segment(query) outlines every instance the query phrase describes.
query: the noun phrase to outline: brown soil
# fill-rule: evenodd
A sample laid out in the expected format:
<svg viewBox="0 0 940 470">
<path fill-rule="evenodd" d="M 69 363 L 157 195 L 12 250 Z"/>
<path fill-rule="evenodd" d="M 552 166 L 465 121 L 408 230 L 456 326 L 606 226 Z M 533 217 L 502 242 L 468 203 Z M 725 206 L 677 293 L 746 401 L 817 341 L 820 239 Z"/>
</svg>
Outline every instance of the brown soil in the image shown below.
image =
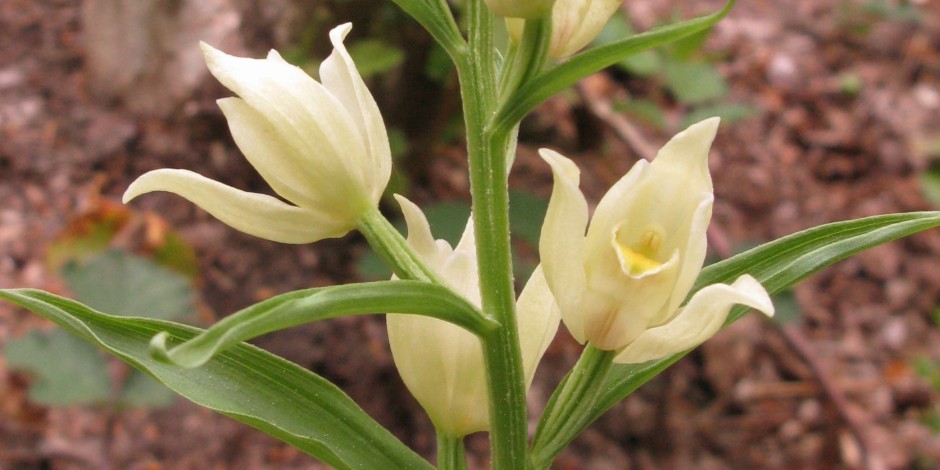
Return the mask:
<svg viewBox="0 0 940 470">
<path fill-rule="evenodd" d="M 794 290 L 800 320 L 786 327 L 749 315 L 603 416 L 558 459 L 557 468 L 873 468 L 934 468 L 940 464 L 940 438 L 926 418 L 937 411 L 937 393 L 911 366 L 918 359 L 940 360 L 939 334 L 931 318 L 940 297 L 940 231 L 875 248 L 812 277 Z M 758 116 L 722 127 L 710 160 L 717 196 L 711 238 L 715 257 L 821 223 L 882 213 L 930 209 L 917 182 L 940 135 L 940 1 L 910 0 L 919 13 L 915 21 L 864 12 L 864 5 L 898 6 L 897 1 L 805 0 L 782 1 L 741 1 L 705 45 L 730 85 L 729 101 L 759 108 Z M 44 265 L 45 247 L 75 218 L 93 208 L 99 195 L 116 202 L 126 185 L 145 170 L 162 167 L 187 167 L 241 188 L 266 192 L 263 182 L 238 153 L 212 100 L 227 94 L 206 77 L 172 109 L 143 112 L 126 98 L 102 98 L 87 66 L 78 0 L 3 0 L 0 9 L 0 287 L 27 286 L 65 293 L 62 281 Z M 0 356 L 0 469 L 321 468 L 315 460 L 261 433 L 181 400 L 169 409 L 119 411 L 97 407 L 45 407 L 26 400 L 30 376 L 8 369 Z M 302 247 L 281 245 L 237 233 L 176 197 L 152 196 L 134 202 L 135 209 L 156 211 L 178 228 L 197 251 L 202 274 L 201 297 L 207 322 L 277 292 L 356 280 L 354 262 L 366 247 L 358 235 Z M 602 107 L 630 96 L 647 96 L 659 104 L 673 128 L 688 110 L 663 91 L 662 84 L 616 72 L 586 80 L 577 91 L 547 102 L 525 126 L 512 184 L 546 196 L 550 191 L 550 174 L 534 150 L 549 145 L 576 159 L 585 173 L 582 186 L 593 202 L 639 158 L 666 140 L 667 132 L 604 115 Z M 398 377 L 390 357 L 381 316 L 329 321 L 263 337 L 258 344 L 320 373 L 345 389 L 365 410 L 424 455 L 433 454 L 433 429 Z M 460 143 L 432 146 L 426 141 L 445 127 L 436 116 L 429 125 L 395 93 L 378 97 L 391 122 L 416 141 L 406 167 L 415 201 L 466 200 L 468 186 Z M 247 1 L 228 5 L 241 16 L 236 33 L 253 56 L 291 40 L 286 0 L 264 8 Z M 563 330 L 548 352 L 529 400 L 538 409 L 581 349 Z M 679 8 L 686 16 L 718 8 L 717 2 L 696 2 L 695 12 L 674 2 L 627 2 L 636 27 L 647 28 Z M 0 303 L 0 346 L 29 330 L 49 326 L 35 316 Z M 451 88 L 436 89 L 439 116 L 448 116 L 456 103 Z M 485 466 L 486 437 L 473 435 L 468 444 L 476 465 Z M 406 71 L 381 83 L 385 91 L 411 82 Z M 405 27 L 398 39 L 412 37 L 426 50 L 426 39 Z M 334 24 L 364 14 L 339 10 Z M 845 91 L 848 79 L 857 80 L 858 92 Z M 401 91 L 412 99 L 427 90 Z"/>
</svg>

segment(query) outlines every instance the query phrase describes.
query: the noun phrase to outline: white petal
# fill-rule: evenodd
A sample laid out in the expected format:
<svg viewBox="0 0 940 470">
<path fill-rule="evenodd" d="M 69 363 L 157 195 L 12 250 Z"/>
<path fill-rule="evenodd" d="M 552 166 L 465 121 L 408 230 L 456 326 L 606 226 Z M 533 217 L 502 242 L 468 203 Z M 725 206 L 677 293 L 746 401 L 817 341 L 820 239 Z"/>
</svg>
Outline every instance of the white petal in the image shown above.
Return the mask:
<svg viewBox="0 0 940 470">
<path fill-rule="evenodd" d="M 696 124 L 673 137 L 658 153 L 650 165 L 641 160 L 607 192 L 598 205 L 588 233 L 588 250 L 601 243 L 606 244 L 609 231 L 623 220 L 628 220 L 639 229 L 651 223 L 655 223 L 672 233 L 685 230 L 704 199 L 713 192 L 711 178 L 708 169 L 708 156 L 710 145 L 717 131 L 719 118 L 712 118 Z M 667 236 L 679 243 L 663 247 L 668 251 L 675 249 L 685 250 L 685 239 L 680 240 Z"/>
<path fill-rule="evenodd" d="M 368 161 L 360 163 L 361 167 L 369 173 L 366 183 L 372 191 L 372 196 L 376 201 L 380 197 L 390 177 L 392 160 L 386 129 L 378 107 L 360 75 L 351 57 L 342 43 L 352 26 L 349 22 L 330 31 L 330 39 L 334 48 L 332 54 L 320 65 L 320 77 L 324 86 L 345 105 L 346 109 L 357 124 L 361 140 L 366 143 Z"/>
<path fill-rule="evenodd" d="M 622 4 L 622 0 L 557 0 L 553 9 L 553 28 L 551 50 L 550 54 L 554 57 L 567 57 L 577 52 L 596 38 L 610 18 Z"/>
<path fill-rule="evenodd" d="M 678 274 L 679 256 L 677 252 L 656 271 L 645 275 L 639 279 L 625 274 L 618 269 L 616 272 L 596 272 L 596 267 L 592 267 L 589 283 L 592 300 L 599 303 L 593 305 L 589 302 L 582 306 L 585 317 L 587 339 L 602 350 L 619 350 L 639 336 L 650 326 L 650 322 L 664 309 L 675 284 L 675 280 Z M 618 264 L 612 260 L 612 264 Z"/>
<path fill-rule="evenodd" d="M 666 193 L 672 195 L 685 194 L 696 196 L 704 192 L 713 193 L 713 187 L 708 168 L 708 157 L 711 145 L 716 135 L 721 120 L 716 117 L 707 119 L 693 125 L 676 135 L 659 150 L 651 165 L 651 170 L 656 175 L 651 178 L 663 182 L 669 189 Z"/>
<path fill-rule="evenodd" d="M 689 291 L 700 273 L 707 253 L 707 228 L 710 221 L 714 196 L 710 193 L 703 193 L 702 199 L 689 224 L 681 232 L 676 234 L 676 238 L 687 240 L 685 246 L 680 248 L 682 258 L 678 276 L 670 299 L 662 315 L 652 320 L 655 327 L 668 320 L 672 315 L 685 300 Z"/>
<path fill-rule="evenodd" d="M 584 269 L 584 235 L 588 217 L 587 203 L 579 188 L 579 170 L 573 162 L 554 151 L 542 149 L 539 154 L 551 166 L 554 177 L 554 186 L 541 233 L 539 252 L 546 281 L 554 294 L 567 328 L 577 340 L 583 343 L 585 338 L 581 306 L 587 285 L 586 275 Z"/>
<path fill-rule="evenodd" d="M 447 283 L 470 302 L 479 308 L 481 304 L 477 258 L 476 256 L 475 235 L 472 214 L 466 225 L 462 236 L 458 244 L 454 249 L 452 254 L 440 270 L 440 274 Z M 437 241 L 447 246 L 444 240 Z"/>
<path fill-rule="evenodd" d="M 278 194 L 297 205 L 330 213 L 347 215 L 358 212 L 354 199 L 361 196 L 340 181 L 318 172 L 316 168 L 309 164 L 292 146 L 285 144 L 278 133 L 260 113 L 239 98 L 225 98 L 217 101 L 226 118 L 233 137 L 239 148 L 252 165 Z"/>
<path fill-rule="evenodd" d="M 295 147 L 298 154 L 305 158 L 309 163 L 340 183 L 360 188 L 364 186 L 361 162 L 365 160 L 366 148 L 360 137 L 356 124 L 341 102 L 322 85 L 314 80 L 301 69 L 289 64 L 275 54 L 268 54 L 272 59 L 251 59 L 231 56 L 202 43 L 203 52 L 210 71 L 221 83 L 237 94 L 267 119 L 287 144 Z"/>
<path fill-rule="evenodd" d="M 408 243 L 423 260 L 434 268 L 442 265 L 445 257 L 450 255 L 451 251 L 441 252 L 431 233 L 429 224 L 425 216 L 418 206 L 403 196 L 394 193 L 394 198 L 399 202 L 405 220 L 408 234 L 407 239 Z"/>
<path fill-rule="evenodd" d="M 395 364 L 405 384 L 425 410 L 438 430 L 456 437 L 488 429 L 489 425 L 486 382 L 482 349 L 478 339 L 472 334 L 456 326 L 441 320 L 416 315 L 390 314 L 386 317 L 390 345 Z"/>
<path fill-rule="evenodd" d="M 775 311 L 770 298 L 763 286 L 749 275 L 743 275 L 731 285 L 715 284 L 708 286 L 697 292 L 673 320 L 664 325 L 647 330 L 615 357 L 614 363 L 640 363 L 669 356 L 697 346 L 712 336 L 721 328 L 733 306 L 739 304 L 754 308 L 771 317 Z"/>
<path fill-rule="evenodd" d="M 620 225 L 626 223 L 628 214 L 634 205 L 638 204 L 637 190 L 641 183 L 649 177 L 649 163 L 644 160 L 640 160 L 622 177 L 607 192 L 601 199 L 596 208 L 586 235 L 585 259 L 593 259 L 599 256 L 603 257 L 614 256 L 610 251 L 610 235 Z M 642 229 L 642 226 L 636 228 Z"/>
<path fill-rule="evenodd" d="M 560 320 L 560 313 L 543 274 L 541 266 L 537 266 L 522 291 L 517 302 L 517 324 L 519 333 L 523 364 L 527 389 L 531 384 L 539 362 L 556 334 Z"/>
<path fill-rule="evenodd" d="M 125 203 L 142 194 L 155 191 L 165 191 L 174 193 L 185 198 L 205 210 L 224 223 L 240 231 L 262 238 L 285 243 L 309 243 L 326 238 L 341 237 L 354 227 L 347 225 L 338 225 L 335 221 L 322 218 L 309 210 L 287 204 L 273 197 L 239 190 L 187 170 L 161 169 L 143 174 L 129 186 L 123 197 Z"/>
</svg>

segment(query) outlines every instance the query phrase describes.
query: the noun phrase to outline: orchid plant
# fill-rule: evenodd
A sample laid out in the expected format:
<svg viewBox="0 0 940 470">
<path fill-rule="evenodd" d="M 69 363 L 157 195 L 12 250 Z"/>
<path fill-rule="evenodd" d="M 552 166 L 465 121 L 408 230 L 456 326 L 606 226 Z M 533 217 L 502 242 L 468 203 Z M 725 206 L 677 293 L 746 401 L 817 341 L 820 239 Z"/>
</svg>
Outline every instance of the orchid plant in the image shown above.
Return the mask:
<svg viewBox="0 0 940 470">
<path fill-rule="evenodd" d="M 771 296 L 819 269 L 867 248 L 940 225 L 940 213 L 892 214 L 820 226 L 776 240 L 704 268 L 707 229 L 715 196 L 708 168 L 709 149 L 720 125 L 715 117 L 693 125 L 669 141 L 651 162 L 640 161 L 604 195 L 592 216 L 579 186 L 579 164 L 548 148 L 540 153 L 555 179 L 539 247 L 541 263 L 516 297 L 509 244 L 508 185 L 520 120 L 546 99 L 581 79 L 631 55 L 708 29 L 728 13 L 734 0 L 714 14 L 672 24 L 582 52 L 622 2 L 610 0 L 467 0 L 461 24 L 445 0 L 392 0 L 430 32 L 456 65 L 462 94 L 473 213 L 457 246 L 435 239 L 419 206 L 396 194 L 408 226 L 405 239 L 378 209 L 393 166 L 388 137 L 378 108 L 343 43 L 352 25 L 339 25 L 328 34 L 334 51 L 320 66 L 318 82 L 273 51 L 264 59 L 237 58 L 202 44 L 209 71 L 237 96 L 218 100 L 239 150 L 281 198 L 241 191 L 188 170 L 162 168 L 139 177 L 124 193 L 125 203 L 152 191 L 167 191 L 182 196 L 237 230 L 281 243 L 310 243 L 358 230 L 395 274 L 391 280 L 307 289 L 278 295 L 234 313 L 205 330 L 170 322 L 108 315 L 62 297 L 31 289 L 2 289 L 0 297 L 36 312 L 146 372 L 188 399 L 273 435 L 336 468 L 429 468 L 433 467 L 368 416 L 337 387 L 313 373 L 243 342 L 286 327 L 343 316 L 385 312 L 392 355 L 403 380 L 437 429 L 437 468 L 466 468 L 463 440 L 470 433 L 489 432 L 493 469 L 546 469 L 563 448 L 606 410 L 750 309 L 773 315 Z M 584 348 L 582 356 L 549 399 L 531 437 L 525 396 L 538 363 L 561 323 Z M 494 30 L 504 20 L 512 40 L 501 52 L 495 43 Z"/>
</svg>

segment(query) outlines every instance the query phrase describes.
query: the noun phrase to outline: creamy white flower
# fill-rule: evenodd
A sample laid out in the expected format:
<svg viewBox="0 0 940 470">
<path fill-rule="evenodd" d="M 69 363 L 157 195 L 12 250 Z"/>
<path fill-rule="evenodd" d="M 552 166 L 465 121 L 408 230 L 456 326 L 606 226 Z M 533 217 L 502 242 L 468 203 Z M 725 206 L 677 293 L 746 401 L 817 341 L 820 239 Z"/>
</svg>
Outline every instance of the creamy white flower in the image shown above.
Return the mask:
<svg viewBox="0 0 940 470">
<path fill-rule="evenodd" d="M 549 55 L 556 58 L 563 58 L 572 55 L 590 43 L 602 30 L 607 22 L 622 4 L 622 0 L 557 0 L 552 9 L 552 36 Z M 506 24 L 510 34 L 514 40 L 519 41 L 522 35 L 524 20 L 520 19 L 507 19 Z"/>
<path fill-rule="evenodd" d="M 422 316 L 389 313 L 387 317 L 389 341 L 395 363 L 405 384 L 428 414 L 438 431 L 456 437 L 489 429 L 487 387 L 481 343 L 475 335 L 445 321 Z M 460 242 L 453 249 L 446 241 L 433 239 L 427 220 L 419 208 L 407 199 L 396 195 L 404 213 L 408 229 L 408 243 L 428 266 L 450 287 L 476 305 L 481 305 L 472 221 L 468 222 Z M 517 300 L 517 316 L 526 386 L 530 386 L 537 364 L 557 331 L 560 315 L 539 267 L 537 268 Z"/>
<path fill-rule="evenodd" d="M 355 227 L 364 212 L 377 205 L 390 177 L 391 155 L 385 127 L 377 106 L 342 42 L 352 25 L 347 23 L 333 29 L 329 35 L 335 50 L 320 66 L 320 83 L 299 68 L 288 63 L 273 49 L 265 59 L 250 59 L 231 56 L 202 43 L 204 55 L 211 74 L 240 97 L 220 99 L 218 103 L 226 117 L 235 142 L 252 165 L 280 196 L 294 204 L 288 204 L 275 197 L 242 191 L 186 170 L 162 169 L 146 173 L 133 182 L 124 195 L 124 203 L 142 194 L 154 191 L 169 191 L 186 198 L 230 226 L 255 236 L 286 243 L 305 243 L 342 236 Z"/>
<path fill-rule="evenodd" d="M 486 4 L 494 14 L 501 17 L 520 18 L 532 18 L 547 13 L 552 6 L 555 0 L 486 0 Z"/>
<path fill-rule="evenodd" d="M 718 331 L 734 304 L 744 304 L 772 316 L 774 308 L 767 293 L 757 281 L 746 274 L 730 285 L 715 284 L 698 291 L 685 307 L 680 307 L 700 272 L 706 253 L 706 231 L 711 215 L 713 191 L 707 163 L 709 149 L 720 120 L 713 118 L 694 125 L 677 135 L 660 150 L 652 163 L 641 160 L 609 190 L 599 203 L 585 235 L 588 218 L 587 202 L 579 189 L 579 171 L 573 162 L 553 151 L 543 149 L 540 154 L 552 167 L 555 183 L 541 237 L 540 250 L 545 277 L 561 310 L 562 319 L 574 337 L 581 342 L 589 341 L 600 349 L 619 351 L 614 362 L 635 363 L 663 357 L 697 346 Z"/>
</svg>

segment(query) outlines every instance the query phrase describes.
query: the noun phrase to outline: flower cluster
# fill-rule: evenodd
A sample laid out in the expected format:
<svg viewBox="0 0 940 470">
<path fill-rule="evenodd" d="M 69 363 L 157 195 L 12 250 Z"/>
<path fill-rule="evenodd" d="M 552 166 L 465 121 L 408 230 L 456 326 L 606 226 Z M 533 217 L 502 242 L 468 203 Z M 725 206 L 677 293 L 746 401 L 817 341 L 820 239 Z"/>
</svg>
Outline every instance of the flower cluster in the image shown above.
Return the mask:
<svg viewBox="0 0 940 470">
<path fill-rule="evenodd" d="M 598 205 L 589 225 L 588 205 L 579 188 L 579 171 L 572 161 L 549 149 L 540 153 L 553 171 L 555 183 L 542 231 L 540 250 L 542 261 L 517 300 L 517 321 L 526 383 L 530 384 L 535 369 L 562 319 L 576 339 L 616 353 L 615 362 L 637 363 L 665 357 L 695 347 L 719 330 L 733 305 L 742 304 L 771 315 L 774 309 L 763 286 L 746 274 L 730 285 L 718 284 L 704 287 L 685 302 L 704 261 L 713 193 L 707 162 L 709 149 L 718 127 L 718 119 L 708 119 L 675 136 L 650 163 L 642 160 L 611 188 Z M 213 76 L 239 96 L 218 100 L 238 147 L 271 187 L 290 204 L 274 197 L 238 190 L 187 170 L 161 169 L 142 175 L 125 191 L 125 202 L 150 191 L 168 191 L 183 196 L 238 230 L 277 242 L 306 243 L 342 235 L 359 226 L 367 211 L 375 211 L 390 176 L 391 160 L 388 137 L 379 111 L 342 42 L 352 26 L 345 24 L 330 31 L 333 53 L 320 65 L 320 83 L 272 51 L 262 60 L 233 57 L 203 44 L 206 61 Z M 490 428 L 483 353 L 479 338 L 455 325 L 428 317 L 390 313 L 387 320 L 392 356 L 407 386 L 425 409 L 440 432 L 456 437 Z M 409 249 L 448 287 L 479 307 L 481 297 L 472 219 L 456 247 L 432 237 L 427 219 L 416 205 L 396 195 L 407 221 Z M 581 48 L 595 36 L 620 1 L 557 0 L 554 4 L 553 56 L 566 56 Z M 490 7 L 506 16 L 526 16 L 547 9 L 552 2 L 518 2 L 490 0 Z"/>
</svg>

